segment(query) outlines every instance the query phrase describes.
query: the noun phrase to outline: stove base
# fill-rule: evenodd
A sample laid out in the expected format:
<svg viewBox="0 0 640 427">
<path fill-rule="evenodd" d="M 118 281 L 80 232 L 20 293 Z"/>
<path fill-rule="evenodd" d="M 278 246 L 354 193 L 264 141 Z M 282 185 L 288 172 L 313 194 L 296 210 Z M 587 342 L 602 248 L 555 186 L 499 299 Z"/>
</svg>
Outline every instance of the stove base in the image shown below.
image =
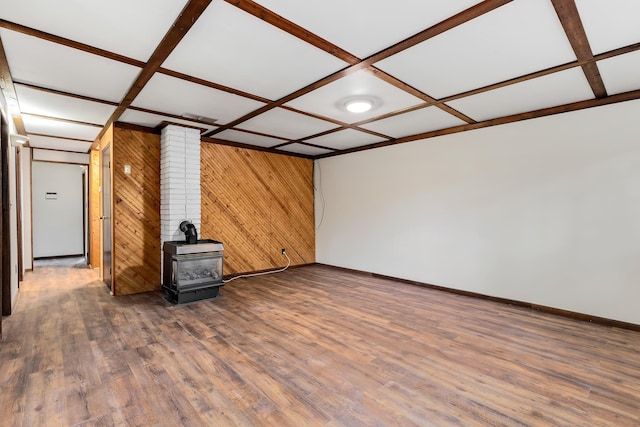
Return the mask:
<svg viewBox="0 0 640 427">
<path fill-rule="evenodd" d="M 173 289 L 162 286 L 166 293 L 165 299 L 171 303 L 177 305 L 204 300 L 213 299 L 218 296 L 220 285 L 216 286 L 211 286 L 203 288 L 190 290 L 177 291 Z"/>
</svg>

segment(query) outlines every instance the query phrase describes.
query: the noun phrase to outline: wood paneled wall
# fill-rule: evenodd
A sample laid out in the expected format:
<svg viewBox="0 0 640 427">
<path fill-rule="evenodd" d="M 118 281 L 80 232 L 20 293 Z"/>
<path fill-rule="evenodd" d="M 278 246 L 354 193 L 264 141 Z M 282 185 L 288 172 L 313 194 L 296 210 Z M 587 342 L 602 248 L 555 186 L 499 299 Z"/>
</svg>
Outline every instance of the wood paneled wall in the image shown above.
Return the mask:
<svg viewBox="0 0 640 427">
<path fill-rule="evenodd" d="M 112 207 L 113 239 L 113 258 L 114 268 L 113 273 L 114 295 L 123 295 L 160 289 L 161 278 L 160 211 L 160 135 L 118 128 L 116 125 L 113 135 L 112 153 L 113 199 Z M 131 165 L 131 174 L 127 176 L 124 172 L 124 165 Z"/>
<path fill-rule="evenodd" d="M 313 164 L 311 160 L 207 143 L 201 143 L 201 158 L 202 225 L 198 236 L 223 241 L 225 245 L 225 274 L 260 271 L 285 266 L 286 260 L 280 249 L 285 247 L 293 265 L 315 263 L 315 245 L 313 180 Z M 161 283 L 160 206 L 160 136 L 153 133 L 116 127 L 108 134 L 111 141 L 112 165 L 113 286 L 115 295 L 120 295 L 157 290 Z M 92 253 L 100 263 L 102 243 L 91 243 L 98 246 Z M 124 165 L 131 165 L 131 175 L 124 174 Z M 97 165 L 91 165 L 98 171 L 100 151 L 96 151 Z M 99 212 L 101 202 L 99 193 L 96 200 Z M 104 148 L 106 141 L 101 141 L 100 149 Z"/>
<path fill-rule="evenodd" d="M 293 265 L 315 263 L 315 240 L 313 174 L 313 164 L 311 160 L 240 148 L 206 143 L 201 143 L 201 159 L 202 223 L 200 233 L 201 238 L 211 238 L 222 241 L 225 245 L 225 275 L 243 272 L 250 272 L 276 268 L 286 264 L 286 259 L 280 252 L 285 247 Z"/>
</svg>

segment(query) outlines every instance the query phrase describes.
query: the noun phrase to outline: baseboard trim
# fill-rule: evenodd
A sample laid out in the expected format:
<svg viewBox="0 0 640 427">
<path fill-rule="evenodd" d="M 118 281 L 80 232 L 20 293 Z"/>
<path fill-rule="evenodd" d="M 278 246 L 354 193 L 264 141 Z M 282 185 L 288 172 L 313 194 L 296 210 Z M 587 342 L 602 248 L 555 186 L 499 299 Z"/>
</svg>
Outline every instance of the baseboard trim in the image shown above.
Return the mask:
<svg viewBox="0 0 640 427">
<path fill-rule="evenodd" d="M 71 254 L 69 255 L 48 256 L 42 257 L 36 257 L 35 256 L 34 261 L 43 260 L 51 260 L 69 258 L 79 258 L 85 256 L 82 254 Z"/>
<path fill-rule="evenodd" d="M 527 308 L 532 310 L 580 321 L 587 322 L 609 327 L 613 327 L 640 332 L 640 325 L 596 316 L 552 307 L 532 303 L 509 299 L 491 296 L 474 292 L 461 290 L 390 276 L 364 271 L 335 266 L 327 264 L 317 263 L 317 265 L 321 265 L 326 267 L 369 276 L 427 288 L 459 295 L 491 301 L 503 304 Z"/>
</svg>

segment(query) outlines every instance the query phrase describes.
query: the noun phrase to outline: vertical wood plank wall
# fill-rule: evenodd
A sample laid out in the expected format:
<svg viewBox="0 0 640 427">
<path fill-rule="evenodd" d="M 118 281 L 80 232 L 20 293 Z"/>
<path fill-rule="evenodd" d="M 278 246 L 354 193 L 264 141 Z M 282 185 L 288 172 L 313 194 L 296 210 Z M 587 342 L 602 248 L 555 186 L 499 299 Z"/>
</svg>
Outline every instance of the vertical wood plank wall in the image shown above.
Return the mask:
<svg viewBox="0 0 640 427">
<path fill-rule="evenodd" d="M 293 265 L 315 263 L 315 240 L 313 178 L 313 164 L 311 160 L 221 145 L 201 143 L 201 159 L 202 223 L 200 233 L 201 238 L 211 238 L 222 241 L 225 245 L 224 275 L 270 269 L 286 265 L 286 259 L 280 252 L 285 247 Z"/>
<path fill-rule="evenodd" d="M 160 136 L 156 134 L 122 129 L 115 126 L 113 135 L 112 154 L 113 158 L 112 167 L 113 181 L 112 185 L 113 201 L 112 207 L 113 239 L 113 264 L 114 295 L 122 295 L 160 289 L 161 274 L 160 269 L 161 250 L 160 238 Z M 131 165 L 131 175 L 124 174 L 124 165 Z"/>
</svg>

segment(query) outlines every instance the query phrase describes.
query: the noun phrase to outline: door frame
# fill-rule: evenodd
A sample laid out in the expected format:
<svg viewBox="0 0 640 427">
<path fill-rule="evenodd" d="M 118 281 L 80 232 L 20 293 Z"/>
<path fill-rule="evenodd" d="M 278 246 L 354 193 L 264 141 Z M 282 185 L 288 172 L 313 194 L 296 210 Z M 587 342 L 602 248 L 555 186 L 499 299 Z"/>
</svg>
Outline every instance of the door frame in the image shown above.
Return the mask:
<svg viewBox="0 0 640 427">
<path fill-rule="evenodd" d="M 100 265 L 101 279 L 107 286 L 110 290 L 112 295 L 115 295 L 115 290 L 113 276 L 113 243 L 112 204 L 113 203 L 112 196 L 113 191 L 112 187 L 111 148 L 111 144 L 107 143 L 101 151 L 100 166 L 101 195 L 100 214 L 101 227 L 100 236 L 100 242 L 101 250 Z M 109 253 L 108 265 L 105 265 L 105 256 L 107 252 Z M 105 212 L 105 205 L 108 201 L 108 212 Z M 105 177 L 105 158 L 106 160 L 106 168 L 108 172 Z M 105 235 L 107 229 L 109 234 L 108 240 Z M 108 251 L 106 245 L 107 239 L 109 244 Z M 108 192 L 104 191 L 107 186 Z M 108 224 L 104 223 L 108 220 Z"/>
</svg>

